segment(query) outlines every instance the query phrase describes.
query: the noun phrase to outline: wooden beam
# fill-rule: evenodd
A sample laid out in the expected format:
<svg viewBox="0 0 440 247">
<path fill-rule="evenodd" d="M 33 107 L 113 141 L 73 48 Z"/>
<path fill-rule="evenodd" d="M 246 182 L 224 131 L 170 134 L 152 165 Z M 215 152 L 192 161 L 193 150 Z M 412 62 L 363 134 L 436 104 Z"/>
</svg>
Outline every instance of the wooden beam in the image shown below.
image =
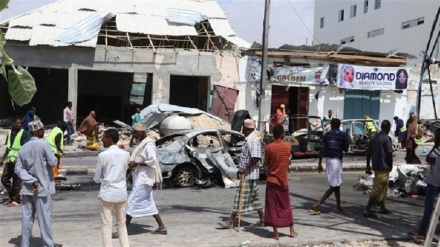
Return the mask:
<svg viewBox="0 0 440 247">
<path fill-rule="evenodd" d="M 194 48 L 194 49 L 198 50 L 197 46 L 196 46 L 190 37 L 191 36 L 186 36 L 187 38 L 190 42 Z"/>
<path fill-rule="evenodd" d="M 129 33 L 127 31 L 126 36 L 128 41 L 130 45 L 131 49 L 133 49 L 133 47 L 132 43 L 130 39 Z"/>
<path fill-rule="evenodd" d="M 156 50 L 152 40 L 149 34 L 148 37 L 148 38 L 150 42 L 150 44 L 152 47 L 154 52 L 156 52 Z"/>
</svg>

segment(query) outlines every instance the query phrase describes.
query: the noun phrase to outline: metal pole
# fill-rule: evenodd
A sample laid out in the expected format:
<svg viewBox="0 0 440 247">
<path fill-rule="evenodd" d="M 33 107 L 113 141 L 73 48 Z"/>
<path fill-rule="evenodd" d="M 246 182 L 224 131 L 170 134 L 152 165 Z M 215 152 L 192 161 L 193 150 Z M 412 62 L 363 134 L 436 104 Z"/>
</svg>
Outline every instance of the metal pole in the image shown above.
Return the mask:
<svg viewBox="0 0 440 247">
<path fill-rule="evenodd" d="M 262 63 L 260 81 L 259 90 L 260 96 L 258 101 L 259 105 L 258 118 L 258 128 L 260 132 L 265 132 L 265 125 L 263 107 L 262 103 L 265 98 L 265 94 L 264 90 L 265 82 L 267 75 L 268 46 L 269 26 L 269 20 L 270 6 L 271 0 L 265 0 L 264 17 L 263 23 L 262 50 Z"/>
</svg>

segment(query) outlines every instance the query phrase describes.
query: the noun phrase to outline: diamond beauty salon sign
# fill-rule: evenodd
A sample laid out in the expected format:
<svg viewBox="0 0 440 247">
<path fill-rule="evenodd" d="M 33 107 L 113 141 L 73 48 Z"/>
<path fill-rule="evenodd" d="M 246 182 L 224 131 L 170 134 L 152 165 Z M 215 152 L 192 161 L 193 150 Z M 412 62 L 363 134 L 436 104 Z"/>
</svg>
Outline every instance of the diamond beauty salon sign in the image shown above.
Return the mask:
<svg viewBox="0 0 440 247">
<path fill-rule="evenodd" d="M 337 82 L 337 86 L 341 88 L 357 90 L 399 90 L 406 89 L 408 82 L 408 68 L 404 67 L 380 67 L 358 66 L 346 64 L 338 64 Z"/>
</svg>

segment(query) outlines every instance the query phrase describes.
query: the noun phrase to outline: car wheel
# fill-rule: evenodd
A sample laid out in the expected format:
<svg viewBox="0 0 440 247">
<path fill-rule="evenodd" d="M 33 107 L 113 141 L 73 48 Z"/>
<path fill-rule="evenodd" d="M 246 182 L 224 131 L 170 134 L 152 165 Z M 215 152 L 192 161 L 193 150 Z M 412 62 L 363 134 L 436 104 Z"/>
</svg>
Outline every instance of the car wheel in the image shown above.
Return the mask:
<svg viewBox="0 0 440 247">
<path fill-rule="evenodd" d="M 178 185 L 182 187 L 190 187 L 194 185 L 196 180 L 195 179 L 195 174 L 194 170 L 191 167 L 185 166 L 181 167 L 180 167 L 177 173 L 176 178 Z"/>
</svg>

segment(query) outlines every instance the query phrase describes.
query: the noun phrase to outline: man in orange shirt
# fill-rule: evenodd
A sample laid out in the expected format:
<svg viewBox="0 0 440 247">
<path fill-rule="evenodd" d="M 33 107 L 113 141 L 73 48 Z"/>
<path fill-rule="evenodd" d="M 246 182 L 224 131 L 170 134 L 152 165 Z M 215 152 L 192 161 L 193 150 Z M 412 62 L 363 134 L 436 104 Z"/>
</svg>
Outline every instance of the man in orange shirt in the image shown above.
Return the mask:
<svg viewBox="0 0 440 247">
<path fill-rule="evenodd" d="M 272 226 L 274 231 L 273 236 L 274 239 L 279 239 L 278 227 L 290 227 L 290 237 L 295 237 L 296 233 L 293 226 L 293 213 L 291 207 L 288 183 L 288 167 L 290 164 L 290 154 L 291 148 L 290 144 L 284 141 L 284 130 L 282 125 L 278 125 L 273 128 L 273 133 L 275 141 L 268 145 L 265 150 L 265 160 L 268 167 L 265 206 L 265 214 L 264 221 L 266 226 Z"/>
<path fill-rule="evenodd" d="M 276 121 L 277 125 L 279 125 L 283 123 L 283 119 L 286 114 L 285 106 L 286 105 L 282 104 L 279 106 L 281 107 L 276 110 Z"/>
</svg>

